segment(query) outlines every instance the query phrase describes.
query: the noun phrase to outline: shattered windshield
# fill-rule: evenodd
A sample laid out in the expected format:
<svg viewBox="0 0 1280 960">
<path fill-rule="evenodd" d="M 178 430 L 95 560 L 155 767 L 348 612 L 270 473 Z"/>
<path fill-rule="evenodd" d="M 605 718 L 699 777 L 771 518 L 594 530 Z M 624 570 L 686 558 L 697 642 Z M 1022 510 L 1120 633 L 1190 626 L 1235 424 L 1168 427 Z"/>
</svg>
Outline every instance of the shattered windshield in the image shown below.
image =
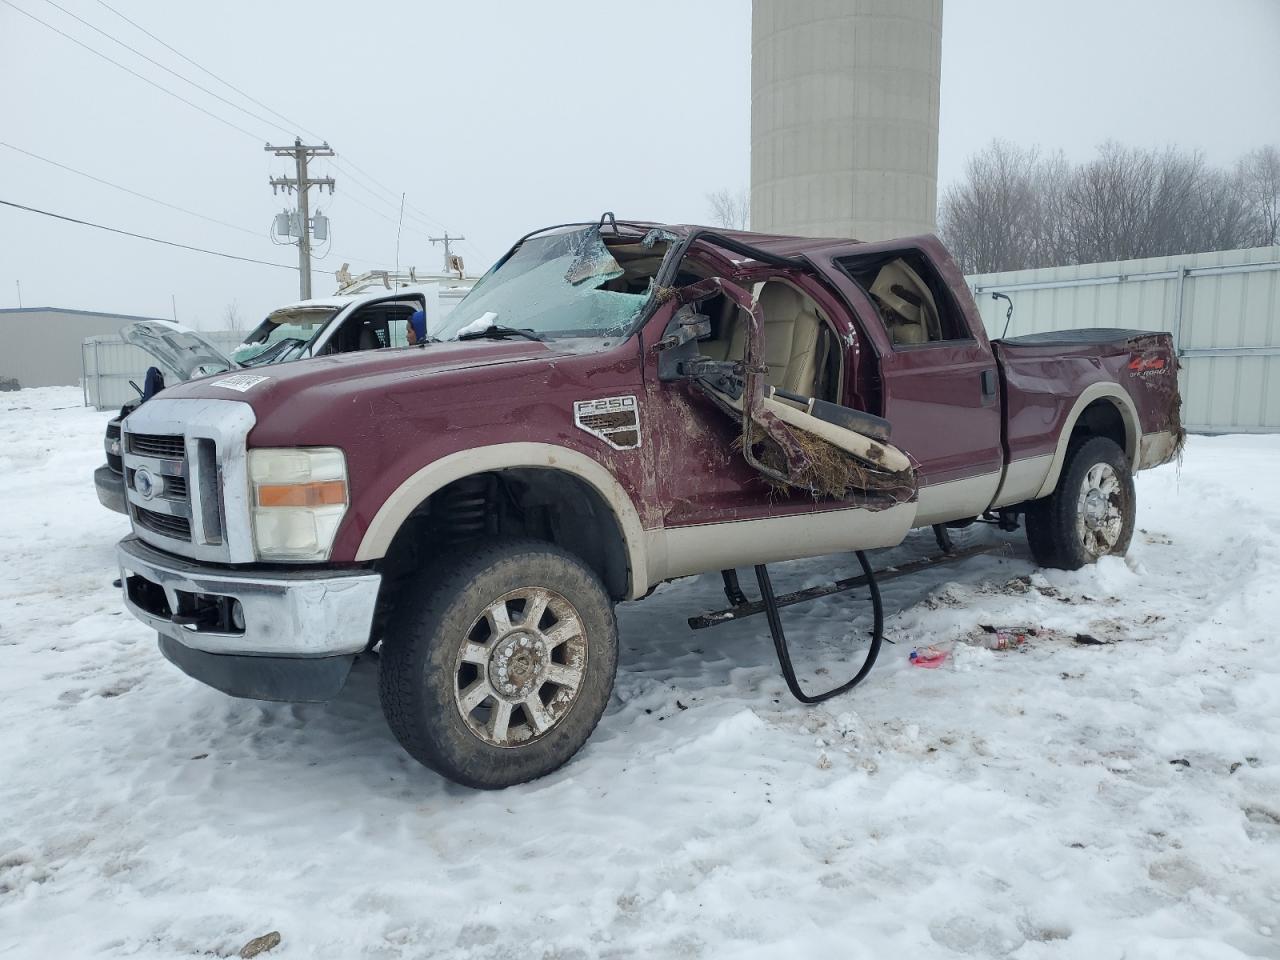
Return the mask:
<svg viewBox="0 0 1280 960">
<path fill-rule="evenodd" d="M 437 336 L 444 340 L 480 335 L 488 328 L 506 327 L 528 330 L 541 337 L 605 337 L 626 334 L 649 298 L 652 273 L 648 269 L 630 272 L 622 267 L 602 238 L 597 226 L 529 238 L 505 261 L 485 276 L 449 314 Z"/>
<path fill-rule="evenodd" d="M 338 311 L 338 307 L 309 307 L 305 308 L 288 308 L 275 311 L 253 330 L 233 352 L 232 359 L 240 365 L 255 365 L 295 356 L 313 340 Z"/>
</svg>

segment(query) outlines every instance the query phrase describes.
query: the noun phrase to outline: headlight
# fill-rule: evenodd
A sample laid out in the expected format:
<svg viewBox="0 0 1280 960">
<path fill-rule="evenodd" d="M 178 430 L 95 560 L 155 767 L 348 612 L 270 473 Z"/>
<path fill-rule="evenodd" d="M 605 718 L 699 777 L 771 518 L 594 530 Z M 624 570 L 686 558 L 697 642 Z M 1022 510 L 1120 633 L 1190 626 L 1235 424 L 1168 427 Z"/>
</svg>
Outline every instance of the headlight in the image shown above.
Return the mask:
<svg viewBox="0 0 1280 960">
<path fill-rule="evenodd" d="M 248 450 L 249 475 L 253 491 L 253 526 L 257 557 L 262 560 L 323 561 L 327 559 L 337 530 L 348 504 L 347 478 L 344 453 L 338 448 L 279 448 Z"/>
</svg>

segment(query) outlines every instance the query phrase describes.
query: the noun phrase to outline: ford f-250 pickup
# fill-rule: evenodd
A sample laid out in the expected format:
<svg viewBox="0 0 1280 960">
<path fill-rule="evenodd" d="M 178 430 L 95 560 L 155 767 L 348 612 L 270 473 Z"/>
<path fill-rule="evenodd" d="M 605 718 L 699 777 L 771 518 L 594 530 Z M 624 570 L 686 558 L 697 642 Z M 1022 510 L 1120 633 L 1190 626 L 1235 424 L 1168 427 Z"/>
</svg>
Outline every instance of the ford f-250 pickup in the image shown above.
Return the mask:
<svg viewBox="0 0 1280 960">
<path fill-rule="evenodd" d="M 409 754 L 459 783 L 494 789 L 544 775 L 567 761 L 591 734 L 609 699 L 617 661 L 616 601 L 640 599 L 665 580 L 703 572 L 896 545 L 914 527 L 996 518 L 1025 524 L 1033 557 L 1041 564 L 1072 568 L 1127 549 L 1135 518 L 1134 472 L 1174 458 L 1181 445 L 1176 358 L 1167 334 L 1105 329 L 989 341 L 962 275 L 935 237 L 873 243 L 797 238 L 617 221 L 551 227 L 522 237 L 454 310 L 435 339 L 419 346 L 327 357 L 196 380 L 169 388 L 122 421 L 122 455 L 133 534 L 118 547 L 125 604 L 158 632 L 162 653 L 188 674 L 236 697 L 323 701 L 341 689 L 356 655 L 378 649 L 380 698 L 390 726 Z"/>
</svg>

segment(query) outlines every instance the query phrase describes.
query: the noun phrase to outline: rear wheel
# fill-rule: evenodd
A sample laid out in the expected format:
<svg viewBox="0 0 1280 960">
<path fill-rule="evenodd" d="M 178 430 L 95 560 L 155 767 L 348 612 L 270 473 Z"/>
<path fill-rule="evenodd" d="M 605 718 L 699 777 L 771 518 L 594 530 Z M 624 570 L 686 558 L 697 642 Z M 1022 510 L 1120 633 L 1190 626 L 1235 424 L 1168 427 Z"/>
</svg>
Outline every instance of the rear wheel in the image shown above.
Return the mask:
<svg viewBox="0 0 1280 960">
<path fill-rule="evenodd" d="M 389 621 L 380 662 L 380 696 L 389 725 L 404 748 L 419 761 L 458 783 L 477 788 L 501 788 L 543 776 L 567 762 L 590 736 L 608 702 L 617 666 L 617 632 L 612 603 L 598 577 L 577 557 L 542 541 L 516 540 L 482 544 L 423 575 L 423 592 L 405 597 Z"/>
<path fill-rule="evenodd" d="M 1056 488 L 1050 496 L 1031 505 L 1026 514 L 1026 526 L 1029 545 L 1037 562 L 1043 566 L 1077 570 L 1105 555 L 1123 555 L 1130 545 L 1136 513 L 1136 496 L 1132 476 L 1123 450 L 1110 439 L 1095 436 L 1076 447 L 1064 468 Z"/>
</svg>

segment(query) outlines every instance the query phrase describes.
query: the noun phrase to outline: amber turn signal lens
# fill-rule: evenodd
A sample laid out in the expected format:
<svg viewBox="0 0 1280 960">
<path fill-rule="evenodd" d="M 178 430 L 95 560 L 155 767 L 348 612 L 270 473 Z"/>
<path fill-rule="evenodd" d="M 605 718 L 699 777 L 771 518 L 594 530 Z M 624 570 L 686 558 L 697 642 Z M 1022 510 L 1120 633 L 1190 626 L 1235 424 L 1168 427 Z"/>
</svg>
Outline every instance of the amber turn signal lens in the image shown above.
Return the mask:
<svg viewBox="0 0 1280 960">
<path fill-rule="evenodd" d="M 346 501 L 346 486 L 343 480 L 331 480 L 292 484 L 266 484 L 257 486 L 257 498 L 259 507 L 314 507 L 332 505 L 343 505 Z"/>
</svg>

